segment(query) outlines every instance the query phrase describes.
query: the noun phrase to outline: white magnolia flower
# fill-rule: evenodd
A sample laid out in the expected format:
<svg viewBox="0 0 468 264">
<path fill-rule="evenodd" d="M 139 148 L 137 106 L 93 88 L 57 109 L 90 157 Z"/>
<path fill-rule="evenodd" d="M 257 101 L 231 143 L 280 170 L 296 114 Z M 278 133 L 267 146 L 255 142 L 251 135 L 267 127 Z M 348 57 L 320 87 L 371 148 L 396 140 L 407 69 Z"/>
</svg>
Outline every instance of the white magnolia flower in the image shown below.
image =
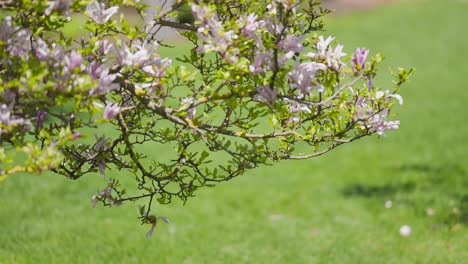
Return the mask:
<svg viewBox="0 0 468 264">
<path fill-rule="evenodd" d="M 396 99 L 401 106 L 403 103 L 403 97 L 402 99 L 401 95 L 397 94 L 390 94 L 389 97 L 392 97 Z"/>
<path fill-rule="evenodd" d="M 270 3 L 272 4 L 267 5 L 267 10 L 268 10 L 267 14 L 271 16 L 276 16 L 277 12 L 277 7 L 275 2 Z"/>
<path fill-rule="evenodd" d="M 310 58 L 325 58 L 327 53 L 328 48 L 335 38 L 330 36 L 326 39 L 325 40 L 323 36 L 320 36 L 318 37 L 319 41 L 315 44 L 316 53 L 310 52 L 306 55 Z"/>
<path fill-rule="evenodd" d="M 333 69 L 338 70 L 343 66 L 346 65 L 342 62 L 341 58 L 347 55 L 343 51 L 344 45 L 337 45 L 334 49 L 330 47 L 327 52 L 326 55 L 326 59 L 328 67 Z"/>
<path fill-rule="evenodd" d="M 392 98 L 396 99 L 399 104 L 402 105 L 403 103 L 403 99 L 401 95 L 397 94 L 390 94 L 390 91 L 388 90 L 384 90 L 386 91 L 377 91 L 375 97 L 376 99 L 380 99 L 384 97 L 387 99 Z"/>
</svg>

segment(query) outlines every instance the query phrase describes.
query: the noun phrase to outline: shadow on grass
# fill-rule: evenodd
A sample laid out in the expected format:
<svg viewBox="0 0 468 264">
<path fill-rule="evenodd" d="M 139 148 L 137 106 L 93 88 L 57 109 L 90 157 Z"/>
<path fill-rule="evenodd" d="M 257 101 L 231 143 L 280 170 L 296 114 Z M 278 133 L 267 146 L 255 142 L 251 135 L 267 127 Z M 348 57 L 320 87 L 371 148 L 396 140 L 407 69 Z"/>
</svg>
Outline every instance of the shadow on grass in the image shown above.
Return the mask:
<svg viewBox="0 0 468 264">
<path fill-rule="evenodd" d="M 385 197 L 393 195 L 399 192 L 410 192 L 414 190 L 417 184 L 410 182 L 406 183 L 390 184 L 379 185 L 375 185 L 359 183 L 353 184 L 348 186 L 344 188 L 342 192 L 344 196 L 349 197 L 365 197 L 369 198 L 374 197 Z"/>
<path fill-rule="evenodd" d="M 361 182 L 357 183 L 353 183 L 343 188 L 341 192 L 344 197 L 349 198 L 358 198 L 375 199 L 380 202 L 384 199 L 398 196 L 401 202 L 411 206 L 419 211 L 424 210 L 434 204 L 441 201 L 450 201 L 445 206 L 450 207 L 452 213 L 443 217 L 442 222 L 456 222 L 468 225 L 468 171 L 458 164 L 445 164 L 442 166 L 427 164 L 415 163 L 417 164 L 404 164 L 397 167 L 389 168 L 394 176 L 391 183 L 376 184 Z M 414 177 L 412 180 L 403 180 L 405 174 Z"/>
</svg>

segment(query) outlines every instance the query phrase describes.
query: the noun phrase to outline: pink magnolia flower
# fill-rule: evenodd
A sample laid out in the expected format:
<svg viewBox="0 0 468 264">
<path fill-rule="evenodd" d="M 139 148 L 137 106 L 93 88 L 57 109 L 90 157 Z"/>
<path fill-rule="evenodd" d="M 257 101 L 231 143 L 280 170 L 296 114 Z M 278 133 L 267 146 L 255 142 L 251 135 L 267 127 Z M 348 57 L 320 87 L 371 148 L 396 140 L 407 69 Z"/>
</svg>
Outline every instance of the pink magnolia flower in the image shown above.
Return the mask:
<svg viewBox="0 0 468 264">
<path fill-rule="evenodd" d="M 222 26 L 221 22 L 217 21 L 216 22 L 208 24 L 199 28 L 197 36 L 198 35 L 199 39 L 203 41 L 204 45 L 197 48 L 197 52 L 204 52 L 215 51 L 221 53 L 227 53 L 229 48 L 232 44 L 233 40 L 238 38 L 238 37 L 233 30 L 225 31 Z"/>
<path fill-rule="evenodd" d="M 67 57 L 65 51 L 62 46 L 56 43 L 52 43 L 49 48 L 49 44 L 40 38 L 36 38 L 32 44 L 34 56 L 39 60 L 47 63 L 54 66 L 58 66 L 60 64 L 64 61 L 68 64 L 70 61 L 70 57 Z"/>
<path fill-rule="evenodd" d="M 105 108 L 104 110 L 103 117 L 105 119 L 111 119 L 115 117 L 115 116 L 121 112 L 121 109 L 117 103 L 108 103 Z"/>
<path fill-rule="evenodd" d="M 104 135 L 100 137 L 99 138 L 96 134 L 95 136 L 96 142 L 94 146 L 94 149 L 99 152 L 105 151 L 107 148 L 106 144 L 108 143 L 109 139 L 110 138 L 106 138 L 105 135 Z"/>
<path fill-rule="evenodd" d="M 145 43 L 135 43 L 131 48 L 127 46 L 125 41 L 120 48 L 113 44 L 113 54 L 120 65 L 124 66 L 143 67 L 154 64 L 158 61 L 158 58 L 155 58 L 155 52 L 158 46 L 157 41 L 151 44 Z"/>
<path fill-rule="evenodd" d="M 63 47 L 60 44 L 54 43 L 51 44 L 51 49 L 50 58 L 54 60 L 56 61 L 54 62 L 60 63 L 63 61 L 65 56 L 66 56 L 66 52 Z"/>
<path fill-rule="evenodd" d="M 257 52 L 257 53 L 254 59 L 254 63 L 253 64 L 249 66 L 249 70 L 255 75 L 264 72 L 268 71 L 271 67 L 271 62 L 273 58 L 273 50 L 270 49 L 268 53 L 263 53 Z"/>
<path fill-rule="evenodd" d="M 265 23 L 263 20 L 257 21 L 258 17 L 258 15 L 254 13 L 250 13 L 246 18 L 242 17 L 238 20 L 238 23 L 243 27 L 242 30 L 242 34 L 247 37 L 252 38 L 256 37 L 255 36 L 255 32 L 259 29 L 265 25 Z"/>
<path fill-rule="evenodd" d="M 108 61 L 111 62 L 116 61 L 119 65 L 123 66 L 127 66 L 140 68 L 146 73 L 155 77 L 163 77 L 167 68 L 172 64 L 172 60 L 167 58 L 161 58 L 159 54 L 155 53 L 159 45 L 158 42 L 148 43 L 134 42 L 132 47 L 128 47 L 124 42 L 120 48 L 113 44 L 112 52 L 113 58 Z"/>
<path fill-rule="evenodd" d="M 287 103 L 289 107 L 289 112 L 292 113 L 302 113 L 300 112 L 312 113 L 310 107 L 305 104 L 300 103 L 294 100 L 291 100 L 287 98 L 284 98 L 285 103 Z"/>
<path fill-rule="evenodd" d="M 41 61 L 48 61 L 50 56 L 51 51 L 50 50 L 47 43 L 42 39 L 40 38 L 38 38 L 34 41 L 33 46 L 33 54 Z"/>
<path fill-rule="evenodd" d="M 79 53 L 75 51 L 73 51 L 68 55 L 70 56 L 65 57 L 65 61 L 67 66 L 69 70 L 72 70 L 78 67 L 80 67 L 82 59 L 82 55 Z"/>
<path fill-rule="evenodd" d="M 371 77 L 370 75 L 367 81 L 367 83 L 368 91 L 369 91 L 374 87 L 374 83 L 372 75 Z"/>
<path fill-rule="evenodd" d="M 302 94 L 306 95 L 310 94 L 311 89 L 315 89 L 319 91 L 323 91 L 323 87 L 316 82 L 313 81 L 319 70 L 326 70 L 327 66 L 321 63 L 313 62 L 300 63 L 298 60 L 295 66 L 288 74 L 288 78 L 291 83 L 291 86 L 299 89 Z"/>
<path fill-rule="evenodd" d="M 172 60 L 168 58 L 159 58 L 155 59 L 152 65 L 149 65 L 142 68 L 142 71 L 155 77 L 156 77 L 160 78 L 165 76 L 166 71 L 167 67 L 168 69 L 172 63 Z"/>
<path fill-rule="evenodd" d="M 102 67 L 101 66 L 97 61 L 94 61 L 90 63 L 87 68 L 86 71 L 93 79 L 99 79 L 101 71 L 102 71 Z"/>
<path fill-rule="evenodd" d="M 254 96 L 254 100 L 256 100 L 267 104 L 272 105 L 274 104 L 277 98 L 278 90 L 276 89 L 272 89 L 268 86 L 261 86 L 256 88 L 258 94 Z"/>
<path fill-rule="evenodd" d="M 72 135 L 71 139 L 74 140 L 75 140 L 81 137 L 83 135 L 79 132 L 73 134 Z"/>
<path fill-rule="evenodd" d="M 113 200 L 112 193 L 112 187 L 108 186 L 109 187 L 105 187 L 102 191 L 98 191 L 97 194 L 98 195 L 94 195 L 91 200 L 93 208 L 95 207 L 98 201 L 106 199 L 110 199 Z M 109 180 L 112 181 L 112 179 Z"/>
<path fill-rule="evenodd" d="M 29 29 L 22 29 L 13 34 L 13 35 L 11 39 L 9 39 L 7 49 L 12 56 L 16 56 L 26 58 L 24 59 L 29 59 L 29 54 L 31 50 L 31 44 L 30 40 L 32 33 Z"/>
<path fill-rule="evenodd" d="M 117 77 L 117 74 L 111 74 L 109 73 L 109 69 L 103 66 L 100 66 L 98 63 L 94 62 L 89 65 L 87 70 L 90 75 L 95 79 L 98 79 L 99 81 L 98 87 L 96 89 L 92 89 L 90 90 L 90 94 L 103 94 L 108 93 L 108 92 L 119 88 L 119 84 L 118 83 L 114 83 L 114 81 Z"/>
<path fill-rule="evenodd" d="M 312 113 L 311 109 L 305 104 L 303 104 L 294 100 L 291 100 L 287 98 L 284 98 L 283 101 L 288 105 L 289 111 L 290 113 L 294 114 L 288 121 L 288 123 L 292 123 L 299 122 L 300 118 L 299 118 L 301 113 L 305 112 L 306 113 Z"/>
<path fill-rule="evenodd" d="M 106 161 L 103 159 L 99 161 L 98 167 L 99 173 L 103 176 L 105 176 Z"/>
<path fill-rule="evenodd" d="M 340 59 L 347 54 L 343 52 L 343 45 L 337 45 L 336 48 L 331 47 L 331 43 L 332 43 L 334 39 L 333 37 L 329 37 L 325 40 L 323 36 L 319 36 L 318 40 L 315 45 L 316 52 L 310 52 L 306 55 L 310 58 L 326 61 L 328 67 L 335 70 L 339 70 L 342 66 L 346 65 Z"/>
<path fill-rule="evenodd" d="M 105 4 L 103 3 L 99 3 L 98 1 L 94 1 L 87 5 L 86 11 L 92 20 L 93 19 L 96 23 L 101 24 L 103 24 L 107 22 L 112 16 L 118 12 L 118 7 L 116 6 L 111 7 L 107 9 L 105 8 Z"/>
<path fill-rule="evenodd" d="M 146 234 L 146 238 L 150 238 L 156 227 L 158 222 L 158 219 L 160 219 L 167 224 L 170 224 L 170 222 L 166 217 L 160 216 L 156 217 L 154 214 L 149 216 L 149 220 L 151 224 L 151 228 L 150 229 Z"/>
<path fill-rule="evenodd" d="M 358 97 L 357 101 L 356 102 L 357 118 L 362 120 L 367 118 L 371 115 L 373 114 L 372 109 L 367 103 L 368 99 L 367 99 L 363 97 Z"/>
<path fill-rule="evenodd" d="M 276 21 L 276 18 L 272 17 L 268 17 L 263 20 L 265 21 L 267 30 L 272 34 L 277 35 L 281 34 L 284 28 L 284 25 L 280 22 Z"/>
<path fill-rule="evenodd" d="M 365 128 L 367 127 L 371 132 L 375 132 L 381 136 L 385 135 L 385 132 L 389 130 L 394 130 L 399 129 L 400 121 L 396 120 L 392 121 L 387 121 L 389 110 L 385 109 L 379 113 L 374 113 L 371 107 L 367 103 L 370 99 L 359 97 L 356 102 L 357 118 L 362 127 Z"/>
<path fill-rule="evenodd" d="M 395 130 L 399 128 L 400 123 L 401 122 L 397 120 L 393 121 L 386 121 L 386 119 L 388 115 L 388 109 L 384 109 L 380 114 L 376 114 L 370 117 L 369 119 L 369 123 L 372 131 L 377 132 L 377 134 L 381 136 L 385 135 L 385 132 L 389 130 Z"/>
<path fill-rule="evenodd" d="M 109 42 L 109 40 L 105 39 L 103 40 L 101 40 L 96 43 L 99 47 L 98 51 L 100 55 L 104 55 L 107 54 L 112 47 L 112 46 Z"/>
<path fill-rule="evenodd" d="M 48 15 L 50 15 L 53 11 L 58 10 L 56 11 L 64 12 L 67 16 L 69 7 L 72 5 L 72 0 L 53 0 L 47 2 L 47 9 L 45 10 L 45 14 Z"/>
<path fill-rule="evenodd" d="M 0 41 L 7 43 L 10 38 L 15 31 L 15 29 L 13 26 L 12 21 L 12 17 L 10 16 L 6 16 L 8 17 L 5 17 L 0 27 Z"/>
<path fill-rule="evenodd" d="M 149 223 L 151 223 L 151 227 L 147 233 L 146 234 L 146 238 L 150 238 L 155 229 L 157 225 L 158 220 L 156 216 L 156 215 L 152 214 L 154 215 L 146 215 L 148 220 L 149 220 Z"/>
<path fill-rule="evenodd" d="M 19 29 L 19 27 L 14 26 L 12 20 L 12 16 L 6 16 L 0 26 L 0 42 L 3 42 L 7 46 L 6 48 L 12 57 L 13 56 L 23 57 L 25 59 L 29 59 L 29 53 L 31 50 L 31 44 L 30 39 L 32 32 L 28 29 Z"/>
<path fill-rule="evenodd" d="M 100 76 L 99 80 L 99 84 L 97 92 L 99 94 L 104 94 L 112 90 L 118 89 L 119 88 L 119 84 L 112 82 L 117 78 L 117 74 L 109 74 L 109 69 L 105 68 L 107 69 L 102 70 Z"/>
<path fill-rule="evenodd" d="M 305 50 L 302 44 L 303 43 L 301 43 L 305 36 L 288 35 L 278 43 L 278 47 L 284 52 L 289 53 L 287 52 L 299 53 Z"/>
<path fill-rule="evenodd" d="M 365 48 L 357 48 L 351 60 L 354 72 L 356 73 L 365 68 L 365 63 L 369 54 L 369 50 Z"/>
<path fill-rule="evenodd" d="M 36 117 L 36 125 L 38 129 L 42 129 L 43 125 L 43 123 L 47 115 L 47 112 L 43 111 L 38 111 Z"/>
</svg>

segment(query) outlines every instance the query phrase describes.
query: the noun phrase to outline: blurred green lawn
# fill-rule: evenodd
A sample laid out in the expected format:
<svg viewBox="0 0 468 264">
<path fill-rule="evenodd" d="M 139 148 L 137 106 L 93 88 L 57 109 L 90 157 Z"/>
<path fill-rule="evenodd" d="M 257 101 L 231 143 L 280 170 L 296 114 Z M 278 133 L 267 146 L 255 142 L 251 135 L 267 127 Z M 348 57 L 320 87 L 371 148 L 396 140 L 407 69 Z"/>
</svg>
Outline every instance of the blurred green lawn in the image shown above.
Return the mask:
<svg viewBox="0 0 468 264">
<path fill-rule="evenodd" d="M 169 206 L 155 206 L 156 213 L 170 217 L 172 224 L 160 226 L 151 239 L 144 238 L 148 227 L 138 225 L 136 203 L 113 208 L 91 207 L 90 197 L 106 183 L 100 176 L 91 175 L 74 182 L 55 175 L 30 176 L 14 175 L 0 186 L 0 263 L 468 263 L 468 107 L 468 62 L 468 1 L 447 0 L 435 2 L 421 1 L 384 7 L 375 10 L 327 19 L 328 29 L 324 34 L 336 35 L 338 40 L 348 48 L 366 45 L 373 51 L 380 51 L 388 58 L 382 69 L 378 84 L 387 85 L 390 79 L 383 76 L 388 67 L 417 67 L 417 73 L 401 92 L 406 102 L 398 110 L 402 128 L 383 138 L 373 137 L 345 146 L 317 159 L 297 162 L 283 162 L 249 172 L 244 176 L 212 189 L 202 190 L 184 206 L 177 202 Z M 412 231 L 409 237 L 401 237 L 398 231 L 403 224 L 411 225 Z M 431 217 L 426 214 L 426 208 L 433 208 L 436 214 Z M 385 209 L 384 203 L 388 200 L 393 201 L 393 208 Z M 123 179 L 132 175 L 119 175 Z M 156 158 L 163 153 L 153 153 Z"/>
</svg>

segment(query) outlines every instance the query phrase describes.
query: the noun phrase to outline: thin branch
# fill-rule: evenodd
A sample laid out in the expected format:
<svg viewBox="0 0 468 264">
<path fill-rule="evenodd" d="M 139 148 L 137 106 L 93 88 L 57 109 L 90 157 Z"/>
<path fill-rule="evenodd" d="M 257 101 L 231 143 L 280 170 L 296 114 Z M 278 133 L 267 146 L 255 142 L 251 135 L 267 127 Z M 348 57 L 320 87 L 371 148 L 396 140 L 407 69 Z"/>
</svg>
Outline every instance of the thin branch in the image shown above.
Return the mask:
<svg viewBox="0 0 468 264">
<path fill-rule="evenodd" d="M 182 23 L 171 21 L 160 19 L 157 20 L 156 19 L 154 24 L 177 29 L 179 29 L 193 31 L 197 31 L 197 27 L 194 26 L 194 25 Z"/>
</svg>

